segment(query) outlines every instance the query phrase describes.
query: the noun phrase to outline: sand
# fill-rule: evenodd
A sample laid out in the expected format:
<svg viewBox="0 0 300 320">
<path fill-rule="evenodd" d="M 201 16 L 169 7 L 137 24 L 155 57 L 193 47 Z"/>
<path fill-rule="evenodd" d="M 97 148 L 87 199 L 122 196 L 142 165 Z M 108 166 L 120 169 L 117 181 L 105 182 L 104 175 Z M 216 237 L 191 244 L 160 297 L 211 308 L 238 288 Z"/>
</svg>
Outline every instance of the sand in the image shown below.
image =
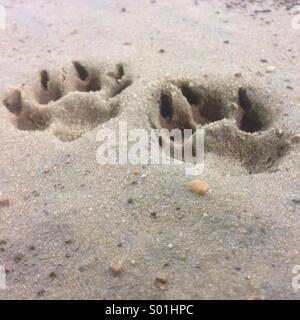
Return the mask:
<svg viewBox="0 0 300 320">
<path fill-rule="evenodd" d="M 1 97 L 4 102 L 0 109 L 0 139 L 1 143 L 0 190 L 0 264 L 6 267 L 7 290 L 0 290 L 0 299 L 299 299 L 299 295 L 292 286 L 294 265 L 300 265 L 299 245 L 300 241 L 300 145 L 297 136 L 300 132 L 300 98 L 299 59 L 300 29 L 292 27 L 296 17 L 294 9 L 287 10 L 295 1 L 267 2 L 252 5 L 247 1 L 138 0 L 108 1 L 19 1 L 3 1 L 7 17 L 6 30 L 0 30 Z M 186 165 L 101 165 L 96 162 L 97 134 L 101 128 L 115 129 L 120 121 L 127 121 L 129 129 L 142 128 L 150 132 L 151 128 L 188 127 L 193 129 L 205 126 L 207 136 L 204 173 L 198 177 L 185 176 Z M 197 177 L 210 186 L 209 194 L 200 196 L 189 191 L 185 184 Z M 200 105 L 204 112 L 196 113 Z"/>
</svg>

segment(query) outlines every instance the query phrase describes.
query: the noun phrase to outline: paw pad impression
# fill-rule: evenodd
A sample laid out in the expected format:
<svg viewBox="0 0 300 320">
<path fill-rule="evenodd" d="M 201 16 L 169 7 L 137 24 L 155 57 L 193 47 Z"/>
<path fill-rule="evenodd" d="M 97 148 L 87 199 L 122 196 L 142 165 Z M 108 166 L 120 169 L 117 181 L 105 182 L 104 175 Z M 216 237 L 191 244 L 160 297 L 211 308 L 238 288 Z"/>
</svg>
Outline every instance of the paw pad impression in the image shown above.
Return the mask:
<svg viewBox="0 0 300 320">
<path fill-rule="evenodd" d="M 84 63 L 76 60 L 59 70 L 41 70 L 37 77 L 18 87 L 11 88 L 7 93 L 3 101 L 8 110 L 16 115 L 16 124 L 18 129 L 25 130 L 43 130 L 50 129 L 61 141 L 71 141 L 79 137 L 84 133 L 115 116 L 118 114 L 118 104 L 112 99 L 118 95 L 129 86 L 131 85 L 132 81 L 126 66 L 121 63 L 114 65 L 98 65 L 91 63 Z"/>
<path fill-rule="evenodd" d="M 164 82 L 155 94 L 157 101 L 151 112 L 150 120 L 153 128 L 158 129 L 166 128 L 170 131 L 174 129 L 192 129 L 192 133 L 197 128 L 205 128 L 205 150 L 214 152 L 222 157 L 226 156 L 238 159 L 249 173 L 257 173 L 265 171 L 273 167 L 287 152 L 290 146 L 287 134 L 280 133 L 272 127 L 274 119 L 274 113 L 268 103 L 267 97 L 263 97 L 252 88 L 237 86 L 233 88 L 225 84 L 209 83 L 204 85 L 196 81 L 178 80 Z M 184 144 L 176 147 L 184 148 Z"/>
</svg>

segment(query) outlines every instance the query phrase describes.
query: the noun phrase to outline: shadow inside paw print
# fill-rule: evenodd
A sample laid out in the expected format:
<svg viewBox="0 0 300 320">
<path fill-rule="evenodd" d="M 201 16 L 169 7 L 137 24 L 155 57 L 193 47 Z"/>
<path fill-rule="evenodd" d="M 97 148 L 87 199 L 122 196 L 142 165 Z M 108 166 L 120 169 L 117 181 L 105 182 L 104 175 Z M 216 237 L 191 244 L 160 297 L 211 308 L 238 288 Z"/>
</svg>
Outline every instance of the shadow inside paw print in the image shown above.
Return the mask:
<svg viewBox="0 0 300 320">
<path fill-rule="evenodd" d="M 117 102 L 113 99 L 129 86 L 131 85 L 132 81 L 127 69 L 123 64 L 112 65 L 95 65 L 92 63 L 86 63 L 74 61 L 59 71 L 42 70 L 36 78 L 18 87 L 11 88 L 6 95 L 3 102 L 9 111 L 16 115 L 16 124 L 19 129 L 24 130 L 41 130 L 50 129 L 61 141 L 72 141 L 91 129 L 117 115 L 119 110 Z"/>
<path fill-rule="evenodd" d="M 156 104 L 151 113 L 151 124 L 154 129 L 178 129 L 182 132 L 183 144 L 176 144 L 171 134 L 171 140 L 167 145 L 171 144 L 171 154 L 175 155 L 175 148 L 182 148 L 182 152 L 176 154 L 184 154 L 184 147 L 187 143 L 191 143 L 193 148 L 193 154 L 195 145 L 192 137 L 183 135 L 183 129 L 191 129 L 193 138 L 196 129 L 205 128 L 205 150 L 213 152 L 221 156 L 227 156 L 240 160 L 241 164 L 251 173 L 262 172 L 271 168 L 286 154 L 290 147 L 288 135 L 273 128 L 274 114 L 266 102 L 268 99 L 250 87 L 237 86 L 233 88 L 225 84 L 209 83 L 205 85 L 200 84 L 196 81 L 177 80 L 164 82 L 155 94 Z"/>
</svg>

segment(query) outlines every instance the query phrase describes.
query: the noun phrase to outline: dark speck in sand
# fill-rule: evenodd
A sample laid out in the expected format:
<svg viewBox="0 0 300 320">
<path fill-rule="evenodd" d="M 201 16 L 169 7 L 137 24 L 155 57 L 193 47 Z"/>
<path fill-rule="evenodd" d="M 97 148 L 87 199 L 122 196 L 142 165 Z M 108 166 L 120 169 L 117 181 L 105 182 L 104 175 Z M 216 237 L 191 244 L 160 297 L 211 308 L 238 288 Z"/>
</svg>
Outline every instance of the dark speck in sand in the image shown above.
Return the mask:
<svg viewBox="0 0 300 320">
<path fill-rule="evenodd" d="M 10 201 L 7 197 L 6 199 L 0 199 L 0 207 L 9 207 L 10 205 Z"/>
<path fill-rule="evenodd" d="M 43 290 L 38 291 L 37 294 L 38 297 L 42 297 L 45 293 L 45 290 L 41 289 Z"/>
<path fill-rule="evenodd" d="M 295 198 L 291 201 L 293 201 L 293 203 L 298 204 L 300 204 L 300 196 L 299 198 Z"/>
<path fill-rule="evenodd" d="M 151 218 L 156 219 L 157 217 L 157 213 L 155 212 L 151 212 L 150 214 Z"/>
<path fill-rule="evenodd" d="M 15 255 L 14 260 L 17 264 L 18 263 L 23 259 L 23 254 L 21 253 L 19 253 Z"/>
<path fill-rule="evenodd" d="M 49 275 L 50 280 L 51 279 L 55 279 L 57 276 L 55 272 L 50 272 Z"/>
<path fill-rule="evenodd" d="M 134 202 L 135 201 L 131 198 L 129 198 L 127 202 L 129 203 L 127 204 L 133 204 Z"/>
</svg>

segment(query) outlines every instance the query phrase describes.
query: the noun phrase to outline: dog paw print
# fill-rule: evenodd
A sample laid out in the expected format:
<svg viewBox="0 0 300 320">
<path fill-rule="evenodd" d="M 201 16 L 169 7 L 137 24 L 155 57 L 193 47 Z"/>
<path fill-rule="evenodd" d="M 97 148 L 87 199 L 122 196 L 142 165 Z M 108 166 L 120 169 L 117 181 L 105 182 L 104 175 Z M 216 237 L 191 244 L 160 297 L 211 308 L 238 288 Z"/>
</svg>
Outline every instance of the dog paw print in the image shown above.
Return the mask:
<svg viewBox="0 0 300 320">
<path fill-rule="evenodd" d="M 177 80 L 164 82 L 155 93 L 155 104 L 152 109 L 150 119 L 153 128 L 170 130 L 179 129 L 182 133 L 183 144 L 176 144 L 171 133 L 170 147 L 172 156 L 176 148 L 184 149 L 187 143 L 191 143 L 195 155 L 195 144 L 193 138 L 196 129 L 204 128 L 205 132 L 205 150 L 217 154 L 222 157 L 231 157 L 239 160 L 249 173 L 257 173 L 265 171 L 271 168 L 286 154 L 290 147 L 288 135 L 272 127 L 274 120 L 274 113 L 267 103 L 268 99 L 250 87 L 229 84 L 211 83 L 201 84 L 197 81 Z M 183 132 L 184 129 L 190 129 L 191 134 L 186 136 Z M 162 139 L 170 139 L 167 135 Z"/>
<path fill-rule="evenodd" d="M 51 130 L 61 141 L 71 141 L 79 137 L 86 132 L 116 116 L 119 110 L 118 104 L 115 98 L 132 83 L 131 77 L 128 73 L 127 67 L 123 64 L 111 65 L 96 65 L 92 63 L 73 61 L 59 71 L 42 70 L 34 79 L 17 87 L 11 88 L 6 95 L 3 101 L 4 104 L 9 111 L 15 114 L 17 128 L 23 130 Z"/>
</svg>

